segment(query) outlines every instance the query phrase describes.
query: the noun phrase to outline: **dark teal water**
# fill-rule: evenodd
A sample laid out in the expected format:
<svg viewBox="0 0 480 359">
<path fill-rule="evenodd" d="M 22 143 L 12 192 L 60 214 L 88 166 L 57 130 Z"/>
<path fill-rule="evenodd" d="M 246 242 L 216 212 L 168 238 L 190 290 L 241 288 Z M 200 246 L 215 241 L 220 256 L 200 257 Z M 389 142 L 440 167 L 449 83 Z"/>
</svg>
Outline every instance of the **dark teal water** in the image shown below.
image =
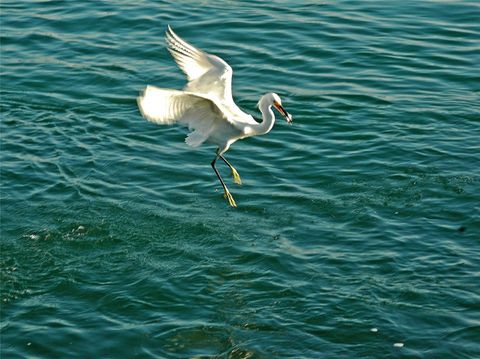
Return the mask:
<svg viewBox="0 0 480 359">
<path fill-rule="evenodd" d="M 1 358 L 480 358 L 480 4 L 475 1 L 160 1 L 3 1 L 1 7 Z M 270 134 L 235 143 L 227 154 L 244 179 L 241 187 L 233 184 L 225 167 L 220 167 L 240 208 L 229 208 L 210 165 L 215 149 L 206 145 L 194 151 L 184 144 L 184 129 L 151 125 L 139 115 L 134 98 L 146 84 L 180 89 L 186 81 L 166 50 L 162 36 L 168 24 L 190 42 L 227 60 L 234 69 L 234 97 L 241 107 L 259 118 L 255 105 L 262 93 L 276 91 L 295 120 L 293 127 L 279 121 Z"/>
</svg>

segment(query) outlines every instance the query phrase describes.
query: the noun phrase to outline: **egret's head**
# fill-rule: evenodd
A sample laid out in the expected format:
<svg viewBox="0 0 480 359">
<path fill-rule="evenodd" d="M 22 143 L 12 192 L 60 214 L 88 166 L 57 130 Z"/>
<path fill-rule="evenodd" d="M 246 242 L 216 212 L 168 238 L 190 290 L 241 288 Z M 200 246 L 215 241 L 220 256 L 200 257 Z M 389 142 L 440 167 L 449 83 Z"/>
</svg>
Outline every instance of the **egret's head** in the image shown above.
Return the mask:
<svg viewBox="0 0 480 359">
<path fill-rule="evenodd" d="M 288 122 L 287 123 L 291 124 L 293 119 L 291 115 L 283 108 L 281 99 L 280 98 L 276 93 L 269 93 L 265 95 L 264 95 L 261 100 L 260 99 L 259 105 L 263 102 L 264 102 L 269 106 L 274 106 L 286 120 Z"/>
</svg>

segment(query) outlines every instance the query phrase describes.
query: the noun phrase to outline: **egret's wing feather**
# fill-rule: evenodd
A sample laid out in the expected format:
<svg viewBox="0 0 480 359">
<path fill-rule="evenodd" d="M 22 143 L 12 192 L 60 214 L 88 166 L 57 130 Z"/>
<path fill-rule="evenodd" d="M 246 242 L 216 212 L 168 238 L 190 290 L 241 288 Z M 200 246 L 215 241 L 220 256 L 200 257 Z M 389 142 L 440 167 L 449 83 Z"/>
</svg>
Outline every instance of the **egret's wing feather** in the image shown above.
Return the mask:
<svg viewBox="0 0 480 359">
<path fill-rule="evenodd" d="M 167 89 L 163 89 L 152 86 L 147 86 L 143 93 L 137 99 L 138 105 L 143 117 L 152 122 L 159 124 L 166 124 L 179 123 L 187 127 L 192 131 L 186 139 L 187 144 L 195 147 L 207 140 L 217 121 L 225 121 L 223 114 L 213 101 L 195 94 L 182 91 Z"/>
<path fill-rule="evenodd" d="M 202 75 L 210 69 L 211 65 L 208 59 L 207 54 L 184 41 L 179 36 L 174 33 L 169 25 L 166 34 L 166 41 L 170 52 L 178 65 L 186 75 L 189 81 L 193 81 Z"/>
<path fill-rule="evenodd" d="M 168 26 L 166 33 L 166 40 L 169 50 L 177 64 L 187 76 L 189 83 L 185 89 L 192 92 L 204 93 L 210 96 L 216 97 L 223 101 L 233 102 L 231 90 L 232 76 L 232 68 L 223 60 L 217 56 L 211 55 L 195 47 L 182 39 Z"/>
<path fill-rule="evenodd" d="M 137 99 L 138 105 L 143 117 L 152 122 L 159 124 L 171 124 L 179 121 L 187 110 L 195 106 L 198 99 L 190 96 L 184 96 L 184 92 L 182 91 L 167 89 L 163 89 L 152 86 L 147 86 L 143 92 Z"/>
</svg>

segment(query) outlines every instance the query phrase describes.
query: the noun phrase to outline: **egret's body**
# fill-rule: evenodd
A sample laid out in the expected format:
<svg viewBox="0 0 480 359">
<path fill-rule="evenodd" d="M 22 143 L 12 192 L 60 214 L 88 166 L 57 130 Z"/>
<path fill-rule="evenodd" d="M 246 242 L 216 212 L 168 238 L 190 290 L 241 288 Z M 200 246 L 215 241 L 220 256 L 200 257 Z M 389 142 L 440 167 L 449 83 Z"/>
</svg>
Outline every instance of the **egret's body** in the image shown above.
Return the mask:
<svg viewBox="0 0 480 359">
<path fill-rule="evenodd" d="M 205 142 L 212 143 L 218 147 L 216 157 L 211 164 L 220 181 L 231 206 L 237 206 L 215 165 L 218 158 L 222 159 L 230 168 L 235 182 L 241 185 L 241 180 L 235 168 L 227 161 L 223 155 L 235 141 L 248 137 L 268 133 L 274 125 L 275 119 L 271 106 L 275 106 L 290 124 L 293 118 L 283 109 L 279 96 L 273 93 L 266 94 L 259 100 L 259 108 L 262 114 L 263 120 L 260 124 L 250 115 L 244 112 L 234 103 L 231 90 L 232 70 L 230 66 L 220 58 L 206 53 L 194 47 L 183 40 L 169 27 L 166 33 L 166 41 L 170 52 L 178 65 L 186 75 L 189 82 L 182 91 L 178 90 L 158 88 L 149 85 L 137 99 L 139 108 L 142 114 L 147 120 L 159 124 L 167 124 L 178 123 L 188 127 L 191 131 L 185 140 L 188 145 L 196 147 Z"/>
</svg>

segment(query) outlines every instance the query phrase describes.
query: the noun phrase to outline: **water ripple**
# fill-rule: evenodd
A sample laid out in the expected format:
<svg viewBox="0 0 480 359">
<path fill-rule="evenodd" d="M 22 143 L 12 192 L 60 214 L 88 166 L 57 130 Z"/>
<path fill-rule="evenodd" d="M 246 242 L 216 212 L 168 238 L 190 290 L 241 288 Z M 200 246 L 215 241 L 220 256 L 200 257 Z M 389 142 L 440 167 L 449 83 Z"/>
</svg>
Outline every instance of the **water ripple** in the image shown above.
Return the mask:
<svg viewBox="0 0 480 359">
<path fill-rule="evenodd" d="M 479 88 L 478 4 L 472 1 L 362 2 L 313 3 L 304 1 L 187 2 L 181 3 L 143 1 L 137 4 L 39 1 L 24 3 L 3 0 L 1 46 L 1 245 L 2 355 L 9 357 L 103 357 L 120 356 L 175 357 L 332 357 L 477 356 L 478 304 L 476 276 L 479 254 Z M 184 144 L 185 130 L 174 127 L 159 127 L 142 120 L 134 98 L 146 84 L 180 89 L 186 82 L 163 45 L 163 33 L 168 23 L 194 44 L 227 60 L 234 69 L 233 87 L 235 99 L 244 110 L 260 117 L 256 104 L 263 92 L 276 91 L 295 118 L 292 127 L 279 120 L 271 134 L 235 143 L 226 155 L 242 175 L 243 187 L 233 185 L 226 167 L 218 165 L 240 207 L 228 209 L 210 165 L 215 149 L 207 146 L 192 150 Z"/>
</svg>

